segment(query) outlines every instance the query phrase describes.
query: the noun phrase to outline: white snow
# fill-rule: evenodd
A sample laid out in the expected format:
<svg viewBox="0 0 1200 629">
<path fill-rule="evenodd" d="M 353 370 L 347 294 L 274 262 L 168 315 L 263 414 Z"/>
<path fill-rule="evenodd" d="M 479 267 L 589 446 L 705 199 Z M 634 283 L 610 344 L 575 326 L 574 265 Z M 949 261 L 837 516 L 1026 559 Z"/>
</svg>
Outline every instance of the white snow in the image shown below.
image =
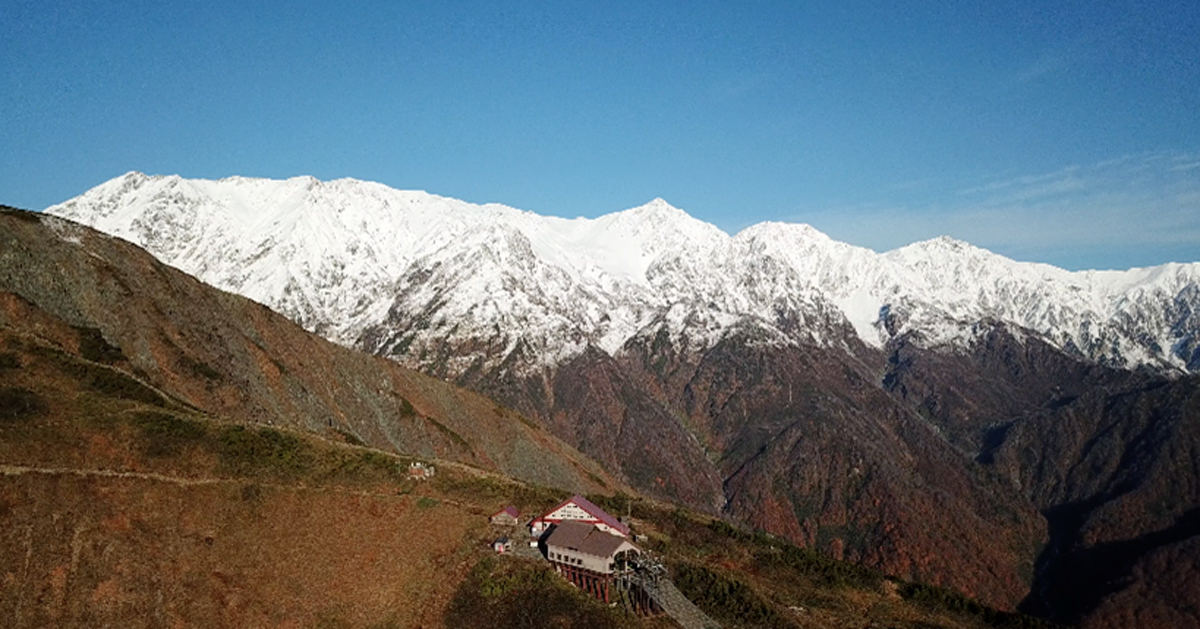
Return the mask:
<svg viewBox="0 0 1200 629">
<path fill-rule="evenodd" d="M 980 321 L 1001 321 L 1086 357 L 1128 367 L 1147 365 L 1167 371 L 1184 369 L 1200 328 L 1200 264 L 1172 264 L 1143 269 L 1071 272 L 1047 265 L 1017 262 L 944 236 L 883 253 L 838 242 L 806 224 L 760 223 L 731 236 L 658 198 L 642 206 L 591 219 L 547 217 L 497 204 L 483 205 L 351 179 L 322 182 L 310 177 L 273 180 L 232 177 L 214 181 L 127 173 L 47 211 L 138 243 L 162 260 L 219 287 L 248 296 L 338 342 L 388 354 L 425 368 L 437 361 L 441 347 L 455 348 L 446 370 L 461 373 L 479 361 L 494 365 L 525 345 L 535 356 L 524 368 L 552 366 L 593 346 L 615 355 L 631 338 L 653 338 L 661 327 L 678 348 L 698 352 L 739 330 L 758 329 L 755 342 L 840 344 L 849 332 L 870 346 L 882 347 L 890 337 L 878 317 L 885 306 L 900 325 L 895 333 L 917 332 L 930 347 L 959 347 L 974 342 Z"/>
</svg>

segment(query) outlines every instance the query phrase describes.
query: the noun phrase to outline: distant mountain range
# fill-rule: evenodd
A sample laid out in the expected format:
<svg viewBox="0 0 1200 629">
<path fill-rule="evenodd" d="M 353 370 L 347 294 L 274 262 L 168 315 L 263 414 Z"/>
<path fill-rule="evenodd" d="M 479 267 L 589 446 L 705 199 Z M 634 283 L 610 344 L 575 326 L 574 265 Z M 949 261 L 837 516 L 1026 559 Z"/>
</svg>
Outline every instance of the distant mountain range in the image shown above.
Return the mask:
<svg viewBox="0 0 1200 629">
<path fill-rule="evenodd" d="M 489 368 L 505 362 L 522 369 L 558 365 L 594 347 L 613 356 L 638 335 L 665 325 L 672 338 L 698 350 L 710 347 L 733 330 L 752 327 L 774 343 L 841 346 L 847 325 L 861 344 L 880 349 L 891 339 L 911 332 L 926 346 L 966 346 L 980 321 L 1000 321 L 1076 356 L 1119 368 L 1146 367 L 1169 374 L 1200 370 L 1200 263 L 1127 270 L 1070 272 L 1044 264 L 1020 263 L 945 236 L 881 254 L 833 240 L 805 224 L 760 223 L 731 236 L 660 200 L 592 220 L 547 217 L 499 205 L 482 205 L 350 179 L 322 182 L 307 176 L 280 181 L 234 177 L 213 181 L 128 173 L 46 211 L 133 241 L 162 260 L 223 289 L 245 295 L 344 345 L 358 346 L 455 377 L 474 367 Z M 445 364 L 439 350 L 449 338 L 464 348 Z"/>
<path fill-rule="evenodd" d="M 1049 618 L 1098 626 L 1200 622 L 1198 612 L 1172 602 L 1199 586 L 1200 498 L 1200 264 L 1170 264 L 1147 269 L 1075 272 L 1011 260 L 944 237 L 881 254 L 832 240 L 808 226 L 765 223 L 730 236 L 661 201 L 594 219 L 554 219 L 498 205 L 480 205 L 353 180 L 192 180 L 129 173 L 46 211 L 122 237 L 207 282 L 259 301 L 320 335 L 474 389 L 522 412 L 641 491 L 682 502 L 896 574 L 953 586 L 1002 607 L 1019 607 Z"/>
</svg>

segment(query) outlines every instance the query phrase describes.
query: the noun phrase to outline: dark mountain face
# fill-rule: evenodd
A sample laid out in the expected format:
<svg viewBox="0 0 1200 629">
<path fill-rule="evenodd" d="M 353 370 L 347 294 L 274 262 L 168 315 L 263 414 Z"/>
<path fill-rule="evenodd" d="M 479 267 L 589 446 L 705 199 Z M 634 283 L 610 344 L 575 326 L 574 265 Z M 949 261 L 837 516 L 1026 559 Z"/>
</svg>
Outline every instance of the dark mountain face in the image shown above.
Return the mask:
<svg viewBox="0 0 1200 629">
<path fill-rule="evenodd" d="M 678 350 L 666 333 L 636 336 L 616 358 L 595 350 L 531 379 L 474 371 L 460 381 L 542 420 L 555 434 L 616 469 L 642 491 L 694 505 L 839 556 L 865 562 L 893 573 L 950 585 L 998 605 L 1016 607 L 1057 620 L 1103 626 L 1118 618 L 1188 618 L 1171 596 L 1194 586 L 1197 571 L 1173 568 L 1185 577 L 1160 578 L 1153 567 L 1164 562 L 1193 562 L 1197 478 L 1197 378 L 1174 380 L 1090 364 L 1003 325 L 982 323 L 969 350 L 933 351 L 904 336 L 880 353 L 847 340 L 848 350 L 763 343 L 750 329 L 698 354 Z"/>
<path fill-rule="evenodd" d="M 974 453 L 975 458 L 1021 492 L 1045 516 L 1050 539 L 1038 556 L 1034 584 L 1021 609 L 1060 621 L 1101 626 L 1186 626 L 1200 623 L 1200 610 L 1181 603 L 1180 596 L 1200 589 L 1197 548 L 1200 531 L 1200 379 L 1191 377 L 1169 380 L 1154 375 L 1109 369 L 1076 361 L 1034 339 L 1019 339 L 1001 329 L 992 329 L 969 355 L 947 356 L 900 343 L 893 351 L 885 381 L 889 389 L 918 409 L 965 453 Z"/>
<path fill-rule="evenodd" d="M 558 436 L 619 471 L 639 490 L 717 513 L 840 557 L 864 561 L 895 574 L 953 586 L 997 605 L 1014 607 L 1028 591 L 1035 551 L 1045 540 L 1044 524 L 1036 510 L 1013 487 L 957 451 L 924 419 L 878 384 L 884 356 L 858 346 L 859 357 L 816 346 L 781 346 L 764 342 L 749 328 L 697 356 L 677 349 L 666 333 L 641 335 L 616 358 L 592 350 L 539 377 L 517 378 L 477 371 L 460 381 L 540 419 Z"/>
<path fill-rule="evenodd" d="M 1029 570 L 1025 556 L 1044 536 L 1036 514 L 1007 486 L 962 459 L 927 423 L 883 392 L 868 367 L 835 352 L 814 348 L 777 348 L 728 339 L 706 354 L 687 388 L 689 413 L 696 425 L 710 425 L 710 441 L 722 453 L 717 465 L 725 481 L 726 514 L 833 554 L 864 561 L 893 573 L 931 579 L 975 594 L 1000 605 L 1010 605 L 1022 593 Z"/>
</svg>

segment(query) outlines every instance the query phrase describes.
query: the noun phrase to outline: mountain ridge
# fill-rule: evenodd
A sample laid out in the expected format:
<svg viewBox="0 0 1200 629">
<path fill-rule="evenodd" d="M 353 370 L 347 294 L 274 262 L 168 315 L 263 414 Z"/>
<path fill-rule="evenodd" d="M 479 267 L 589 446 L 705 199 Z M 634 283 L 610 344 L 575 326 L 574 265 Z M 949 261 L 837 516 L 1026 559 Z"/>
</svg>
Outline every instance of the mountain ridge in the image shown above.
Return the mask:
<svg viewBox="0 0 1200 629">
<path fill-rule="evenodd" d="M 423 192 L 394 190 L 381 184 L 344 178 L 323 183 L 313 178 L 196 180 L 129 173 L 46 210 L 132 240 L 167 262 L 220 287 L 249 296 L 341 344 L 379 351 L 363 344 L 364 332 L 377 340 L 388 319 L 435 318 L 433 329 L 392 336 L 391 344 L 428 344 L 451 330 L 435 320 L 456 319 L 457 335 L 491 338 L 486 329 L 463 330 L 463 326 L 521 325 L 523 339 L 535 338 L 542 367 L 558 363 L 593 343 L 612 354 L 660 315 L 709 346 L 741 319 L 759 320 L 775 328 L 781 309 L 805 319 L 845 318 L 863 343 L 877 348 L 904 331 L 919 332 L 930 345 L 960 345 L 971 323 L 990 317 L 1033 331 L 1055 346 L 1086 359 L 1125 368 L 1145 367 L 1171 374 L 1200 368 L 1200 263 L 1173 264 L 1123 271 L 1068 271 L 1044 264 L 1019 262 L 944 236 L 880 253 L 833 240 L 809 225 L 769 222 L 752 225 L 732 236 L 660 200 L 592 219 L 547 217 L 497 204 L 478 205 Z M 783 335 L 803 342 L 832 343 L 817 325 Z M 436 290 L 418 300 L 397 293 L 433 281 Z M 484 278 L 479 273 L 480 258 L 471 250 L 483 250 L 493 268 Z M 746 288 L 746 279 L 773 278 L 773 284 Z M 517 339 L 500 333 L 492 342 L 511 347 Z"/>
<path fill-rule="evenodd" d="M 631 235 L 621 228 L 638 212 L 591 219 L 560 219 L 347 182 L 325 188 L 308 180 L 291 183 L 307 197 L 261 222 L 281 229 L 248 241 L 224 224 L 196 219 L 221 213 L 212 197 L 176 199 L 181 183 L 157 180 L 135 207 L 116 198 L 91 200 L 72 211 L 121 206 L 138 219 L 100 229 L 151 237 L 148 244 L 241 282 L 241 292 L 259 285 L 281 288 L 272 307 L 331 338 L 479 391 L 526 414 L 646 494 L 680 501 L 829 553 L 970 592 L 1006 609 L 1022 604 L 1049 617 L 1107 627 L 1123 613 L 1189 614 L 1159 599 L 1138 599 L 1100 582 L 1087 584 L 1082 606 L 1049 583 L 1064 569 L 1118 547 L 1139 591 L 1170 594 L 1178 585 L 1141 572 L 1148 563 L 1179 555 L 1178 546 L 1163 545 L 1156 531 L 1187 531 L 1186 507 L 1198 503 L 1191 484 L 1181 493 L 1170 478 L 1194 478 L 1194 408 L 1173 406 L 1195 389 L 1197 306 L 1195 263 L 1119 272 L 1075 272 L 1011 260 L 949 238 L 934 239 L 882 254 L 834 241 L 809 226 L 760 226 L 731 237 L 661 205 L 640 214 L 683 223 L 678 242 L 664 241 L 661 227 Z M 1095 464 L 1090 444 L 1101 444 L 1119 483 L 1100 487 L 1065 471 Z M 1135 517 L 1134 505 L 1159 509 L 1161 520 Z M 261 197 L 287 183 L 255 181 Z M 1172 395 L 1159 394 L 1163 373 L 1175 381 Z M 1136 494 L 1121 494 L 1122 482 L 1138 485 Z M 616 266 L 601 257 L 624 254 Z"/>
</svg>

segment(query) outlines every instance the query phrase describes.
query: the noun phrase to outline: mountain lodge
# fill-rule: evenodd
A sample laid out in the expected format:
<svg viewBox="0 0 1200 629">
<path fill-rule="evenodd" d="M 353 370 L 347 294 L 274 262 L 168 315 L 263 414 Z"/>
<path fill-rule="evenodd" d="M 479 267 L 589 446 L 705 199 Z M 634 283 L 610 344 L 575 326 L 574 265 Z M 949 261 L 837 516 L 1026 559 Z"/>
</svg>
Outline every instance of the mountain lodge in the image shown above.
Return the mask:
<svg viewBox="0 0 1200 629">
<path fill-rule="evenodd" d="M 614 572 L 624 569 L 629 560 L 640 553 L 639 549 L 622 536 L 607 532 L 591 522 L 566 520 L 553 525 L 550 533 L 545 540 L 547 558 L 559 573 L 583 590 L 606 603 L 610 602 Z"/>
<path fill-rule="evenodd" d="M 540 536 L 553 525 L 569 521 L 583 522 L 594 526 L 602 531 L 622 537 L 628 537 L 630 533 L 629 527 L 590 501 L 579 495 L 574 495 L 553 508 L 543 515 L 532 520 L 529 525 L 531 534 L 536 537 Z"/>
</svg>

